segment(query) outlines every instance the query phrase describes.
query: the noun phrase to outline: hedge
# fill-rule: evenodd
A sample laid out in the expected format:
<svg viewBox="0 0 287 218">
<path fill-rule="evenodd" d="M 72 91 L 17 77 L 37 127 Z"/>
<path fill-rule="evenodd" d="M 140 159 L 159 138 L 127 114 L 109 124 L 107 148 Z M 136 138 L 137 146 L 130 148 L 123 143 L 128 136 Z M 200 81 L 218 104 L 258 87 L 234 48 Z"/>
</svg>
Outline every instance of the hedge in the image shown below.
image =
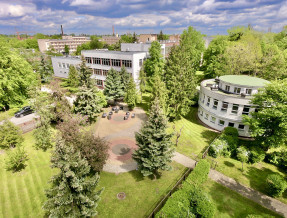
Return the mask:
<svg viewBox="0 0 287 218">
<path fill-rule="evenodd" d="M 272 196 L 276 197 L 281 196 L 284 191 L 285 191 L 287 187 L 287 183 L 284 178 L 284 177 L 278 174 L 271 174 L 267 176 L 267 180 L 266 180 L 268 188 L 269 188 L 269 194 Z"/>
<path fill-rule="evenodd" d="M 210 168 L 210 165 L 207 160 L 200 160 L 194 169 L 190 174 L 187 179 L 183 182 L 182 187 L 169 198 L 164 206 L 156 215 L 156 217 L 206 217 L 206 218 L 213 217 L 215 212 L 215 206 L 209 198 L 204 191 L 202 191 L 201 185 L 207 181 Z"/>
</svg>

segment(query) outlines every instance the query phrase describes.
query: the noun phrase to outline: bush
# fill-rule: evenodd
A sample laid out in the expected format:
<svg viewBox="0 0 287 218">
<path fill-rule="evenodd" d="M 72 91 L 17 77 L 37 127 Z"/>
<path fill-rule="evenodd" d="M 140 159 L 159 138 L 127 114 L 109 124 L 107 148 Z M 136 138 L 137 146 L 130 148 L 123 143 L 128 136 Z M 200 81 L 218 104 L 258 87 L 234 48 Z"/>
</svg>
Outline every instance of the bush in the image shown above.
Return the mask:
<svg viewBox="0 0 287 218">
<path fill-rule="evenodd" d="M 236 128 L 232 127 L 227 127 L 223 130 L 222 134 L 225 135 L 231 136 L 235 138 L 238 138 L 239 134 L 238 135 L 238 130 Z"/>
<path fill-rule="evenodd" d="M 237 149 L 238 145 L 238 137 L 233 136 L 229 135 L 227 135 L 223 134 L 220 138 L 226 141 L 228 145 L 228 150 L 232 152 L 233 151 Z"/>
<path fill-rule="evenodd" d="M 164 217 L 191 217 L 190 206 L 190 201 L 189 201 L 187 193 L 182 190 L 180 190 L 172 194 L 172 195 L 167 201 L 164 206 L 156 215 L 157 218 L 159 217 L 163 218 Z"/>
<path fill-rule="evenodd" d="M 228 150 L 228 144 L 226 140 L 219 138 L 215 140 L 210 146 L 209 151 L 208 149 L 208 154 L 213 157 L 216 158 L 219 156 L 223 156 L 228 157 L 230 156 L 230 152 Z"/>
<path fill-rule="evenodd" d="M 253 164 L 256 163 L 263 161 L 265 157 L 265 153 L 262 149 L 258 148 L 255 148 L 251 150 L 249 155 L 249 159 L 248 161 Z"/>
<path fill-rule="evenodd" d="M 284 177 L 278 174 L 269 174 L 266 181 L 268 186 L 269 192 L 270 195 L 274 197 L 278 197 L 282 195 L 282 193 L 286 190 L 287 186 L 287 182 L 285 181 Z"/>
<path fill-rule="evenodd" d="M 283 149 L 282 151 L 272 152 L 274 153 L 267 154 L 265 160 L 270 163 L 274 164 L 279 167 L 285 170 L 287 170 L 287 150 Z"/>
<path fill-rule="evenodd" d="M 188 183 L 201 184 L 202 184 L 207 181 L 209 172 L 210 170 L 210 165 L 208 161 L 204 159 L 198 162 L 196 166 L 190 174 L 186 180 Z"/>
<path fill-rule="evenodd" d="M 5 159 L 6 170 L 11 170 L 15 172 L 19 171 L 25 168 L 26 166 L 26 161 L 28 160 L 28 156 L 25 150 L 21 147 L 18 147 L 13 150 L 8 152 L 7 155 L 7 159 Z"/>
<path fill-rule="evenodd" d="M 18 146 L 23 142 L 23 139 L 20 128 L 16 126 L 11 122 L 6 120 L 0 127 L 0 147 L 5 148 L 10 148 Z"/>
</svg>

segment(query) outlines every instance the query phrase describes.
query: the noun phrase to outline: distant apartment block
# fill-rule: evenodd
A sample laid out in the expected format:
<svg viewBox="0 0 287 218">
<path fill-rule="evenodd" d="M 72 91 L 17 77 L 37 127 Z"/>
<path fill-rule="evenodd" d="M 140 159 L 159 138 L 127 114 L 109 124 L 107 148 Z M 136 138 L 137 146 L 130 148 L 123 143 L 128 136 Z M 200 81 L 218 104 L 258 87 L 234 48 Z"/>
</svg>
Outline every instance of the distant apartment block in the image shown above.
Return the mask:
<svg viewBox="0 0 287 218">
<path fill-rule="evenodd" d="M 175 42 L 179 42 L 180 40 L 180 34 L 173 34 L 175 35 L 170 35 L 169 37 L 169 41 Z"/>
<path fill-rule="evenodd" d="M 97 86 L 103 88 L 105 84 L 106 77 L 108 72 L 111 68 L 115 69 L 116 71 L 120 71 L 122 66 L 124 66 L 133 79 L 138 85 L 139 72 L 143 64 L 143 62 L 147 56 L 147 52 L 130 52 L 114 51 L 92 50 L 81 51 L 86 60 L 86 64 L 90 69 L 93 73 L 92 78 L 96 79 Z M 82 63 L 80 57 L 66 57 L 59 56 L 55 57 L 52 57 L 52 63 L 55 77 L 68 78 L 69 70 L 70 65 L 73 65 L 77 67 Z"/>
<path fill-rule="evenodd" d="M 89 37 L 75 36 L 63 36 L 62 39 L 38 39 L 38 44 L 40 52 L 44 52 L 52 49 L 56 52 L 60 53 L 64 52 L 65 45 L 67 45 L 69 48 L 70 52 L 72 52 L 76 51 L 77 47 L 82 44 L 85 43 L 90 42 L 90 41 Z"/>
<path fill-rule="evenodd" d="M 116 36 L 103 36 L 99 41 L 105 42 L 106 44 L 111 45 L 118 43 L 120 41 L 120 37 Z"/>
<path fill-rule="evenodd" d="M 157 34 L 140 34 L 139 39 L 138 37 L 138 42 L 143 43 L 157 41 Z"/>
</svg>

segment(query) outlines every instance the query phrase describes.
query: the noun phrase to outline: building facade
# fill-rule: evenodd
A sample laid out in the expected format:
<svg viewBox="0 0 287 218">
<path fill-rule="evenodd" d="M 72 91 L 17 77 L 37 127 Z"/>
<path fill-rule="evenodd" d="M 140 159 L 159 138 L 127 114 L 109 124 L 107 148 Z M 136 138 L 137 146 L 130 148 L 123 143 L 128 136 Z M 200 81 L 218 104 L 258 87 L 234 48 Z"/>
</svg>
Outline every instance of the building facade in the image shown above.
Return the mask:
<svg viewBox="0 0 287 218">
<path fill-rule="evenodd" d="M 216 130 L 221 131 L 228 126 L 237 128 L 240 136 L 246 137 L 250 137 L 249 126 L 244 125 L 242 121 L 242 115 L 248 115 L 252 112 L 256 110 L 256 105 L 252 105 L 251 102 L 252 96 L 258 92 L 258 89 L 264 87 L 265 84 L 269 83 L 268 81 L 263 79 L 242 75 L 229 75 L 225 76 L 222 76 L 217 79 L 213 79 L 207 80 L 202 81 L 200 85 L 199 98 L 198 105 L 199 103 L 198 115 L 199 119 L 205 124 L 210 127 Z"/>
<path fill-rule="evenodd" d="M 130 51 L 145 52 L 146 52 L 148 56 L 149 54 L 149 50 L 151 46 L 151 43 L 121 43 L 121 51 L 126 51 L 126 52 Z M 166 55 L 165 44 L 161 44 L 161 53 L 163 56 L 164 58 Z"/>
<path fill-rule="evenodd" d="M 157 41 L 157 34 L 140 34 L 140 36 L 138 38 L 138 42 L 143 43 Z"/>
<path fill-rule="evenodd" d="M 61 53 L 65 52 L 64 48 L 66 44 L 69 48 L 70 53 L 71 52 L 75 52 L 78 46 L 84 43 L 90 42 L 91 41 L 88 37 L 76 36 L 77 37 L 71 36 L 63 36 L 62 39 L 38 39 L 38 44 L 40 52 L 44 52 L 49 50 L 53 50 L 56 52 Z"/>
<path fill-rule="evenodd" d="M 109 45 L 112 45 L 118 43 L 120 41 L 120 37 L 116 36 L 104 36 L 100 39 L 98 40 L 101 41 Z"/>
<path fill-rule="evenodd" d="M 91 69 L 92 73 L 92 78 L 96 79 L 96 82 L 98 86 L 103 88 L 105 84 L 106 77 L 108 72 L 111 68 L 115 69 L 116 71 L 120 71 L 123 65 L 134 80 L 136 84 L 138 84 L 139 74 L 141 68 L 144 60 L 147 56 L 147 52 L 128 52 L 114 51 L 92 50 L 86 50 L 81 52 L 86 60 L 86 65 Z M 80 57 L 62 57 L 56 56 L 58 57 L 52 57 L 52 63 L 55 77 L 68 78 L 69 70 L 69 66 L 73 65 L 77 67 L 82 63 Z"/>
</svg>

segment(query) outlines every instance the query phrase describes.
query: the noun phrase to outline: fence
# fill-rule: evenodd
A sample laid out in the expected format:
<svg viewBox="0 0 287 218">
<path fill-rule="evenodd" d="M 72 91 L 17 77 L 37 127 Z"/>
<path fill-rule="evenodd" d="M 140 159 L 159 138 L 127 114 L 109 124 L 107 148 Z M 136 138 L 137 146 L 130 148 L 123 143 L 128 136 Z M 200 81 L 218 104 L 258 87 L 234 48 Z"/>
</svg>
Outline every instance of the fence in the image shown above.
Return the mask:
<svg viewBox="0 0 287 218">
<path fill-rule="evenodd" d="M 154 218 L 157 212 L 160 211 L 160 210 L 164 205 L 168 198 L 175 192 L 178 187 L 188 176 L 190 174 L 192 170 L 192 168 L 188 168 L 188 169 L 184 174 L 177 182 L 173 187 L 162 200 L 161 200 L 150 214 L 148 217 L 149 218 Z"/>
</svg>

